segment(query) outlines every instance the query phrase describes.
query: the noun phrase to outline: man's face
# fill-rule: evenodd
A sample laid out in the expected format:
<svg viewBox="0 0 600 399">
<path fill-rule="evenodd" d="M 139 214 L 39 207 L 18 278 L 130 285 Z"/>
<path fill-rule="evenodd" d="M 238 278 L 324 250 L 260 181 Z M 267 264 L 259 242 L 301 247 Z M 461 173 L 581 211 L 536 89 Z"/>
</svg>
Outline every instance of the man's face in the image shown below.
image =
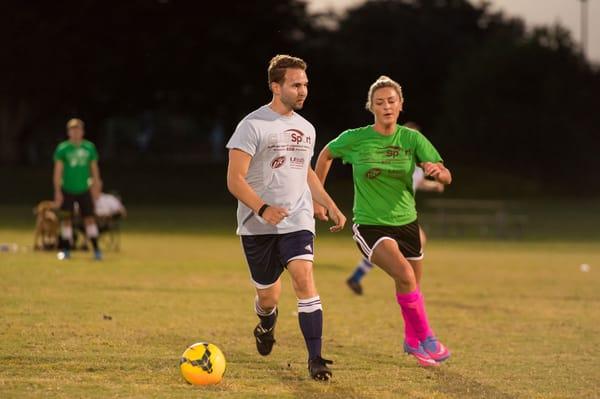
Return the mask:
<svg viewBox="0 0 600 399">
<path fill-rule="evenodd" d="M 374 92 L 372 102 L 372 110 L 376 121 L 384 125 L 394 124 L 397 122 L 399 115 L 402 110 L 402 103 L 395 89 L 391 87 L 385 87 L 378 89 Z"/>
<path fill-rule="evenodd" d="M 78 126 L 74 126 L 69 128 L 68 127 L 67 133 L 70 140 L 76 141 L 80 141 L 82 140 L 84 135 L 84 131 L 82 127 Z"/>
<path fill-rule="evenodd" d="M 280 97 L 282 103 L 291 109 L 296 110 L 302 109 L 305 100 L 308 94 L 308 79 L 305 71 L 297 68 L 287 68 L 284 80 L 282 84 L 274 84 L 276 92 Z"/>
</svg>

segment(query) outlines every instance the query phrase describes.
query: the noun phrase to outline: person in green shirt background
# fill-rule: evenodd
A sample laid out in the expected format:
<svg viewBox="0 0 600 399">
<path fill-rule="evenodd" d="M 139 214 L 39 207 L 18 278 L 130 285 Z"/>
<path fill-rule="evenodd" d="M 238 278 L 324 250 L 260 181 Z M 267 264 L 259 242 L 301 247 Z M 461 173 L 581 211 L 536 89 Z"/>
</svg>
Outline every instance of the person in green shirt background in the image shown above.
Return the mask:
<svg viewBox="0 0 600 399">
<path fill-rule="evenodd" d="M 428 139 L 416 130 L 401 126 L 397 123 L 404 101 L 401 86 L 387 76 L 381 76 L 369 89 L 366 107 L 374 116 L 374 124 L 359 128 L 347 130 L 329 143 L 320 153 L 315 170 L 320 180 L 324 183 L 334 158 L 341 158 L 343 162 L 352 164 L 354 188 L 354 214 L 353 237 L 364 257 L 381 268 L 395 280 L 396 300 L 401 309 L 404 320 L 404 351 L 414 357 L 422 367 L 436 366 L 450 357 L 450 352 L 438 339 L 430 327 L 420 287 L 423 254 L 418 225 L 412 178 L 415 168 L 418 164 L 427 176 L 442 184 L 450 184 L 452 179 L 450 171 L 444 166 L 441 156 Z M 326 213 L 317 203 L 314 216 L 326 221 Z"/>
<path fill-rule="evenodd" d="M 61 142 L 57 147 L 54 153 L 54 169 L 53 178 L 55 198 L 55 206 L 61 209 L 63 215 L 61 225 L 62 250 L 59 254 L 60 259 L 70 259 L 70 250 L 73 243 L 73 235 L 72 218 L 77 204 L 86 229 L 86 234 L 94 249 L 94 257 L 97 261 L 102 259 L 102 254 L 98 246 L 98 228 L 95 220 L 94 207 L 91 188 L 101 187 L 100 171 L 98 165 L 98 153 L 93 143 L 84 139 L 84 122 L 79 119 L 70 119 L 67 124 L 67 130 L 68 140 Z"/>
</svg>

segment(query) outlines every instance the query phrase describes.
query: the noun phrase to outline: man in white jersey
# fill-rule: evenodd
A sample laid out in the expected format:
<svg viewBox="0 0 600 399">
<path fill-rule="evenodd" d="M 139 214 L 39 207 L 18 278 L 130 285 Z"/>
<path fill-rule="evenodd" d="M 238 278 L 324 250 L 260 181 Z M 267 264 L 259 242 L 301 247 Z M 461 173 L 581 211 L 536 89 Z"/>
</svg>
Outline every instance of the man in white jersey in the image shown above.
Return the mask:
<svg viewBox="0 0 600 399">
<path fill-rule="evenodd" d="M 265 356 L 271 352 L 274 342 L 274 329 L 278 313 L 277 308 L 281 291 L 280 277 L 285 268 L 290 273 L 297 298 L 299 323 L 308 351 L 308 371 L 314 380 L 327 380 L 331 377 L 330 361 L 321 357 L 322 335 L 322 305 L 314 283 L 313 272 L 315 222 L 313 216 L 313 200 L 325 207 L 335 225 L 329 229 L 334 232 L 343 229 L 346 219 L 326 192 L 310 165 L 315 143 L 315 128 L 295 111 L 301 109 L 308 93 L 308 82 L 305 62 L 299 58 L 278 54 L 270 62 L 268 70 L 268 83 L 273 95 L 272 101 L 246 116 L 239 124 L 227 144 L 229 159 L 227 179 L 228 189 L 238 200 L 237 219 L 238 223 L 237 234 L 241 236 L 242 244 L 256 290 L 255 309 L 260 321 L 254 331 L 258 353 Z"/>
</svg>

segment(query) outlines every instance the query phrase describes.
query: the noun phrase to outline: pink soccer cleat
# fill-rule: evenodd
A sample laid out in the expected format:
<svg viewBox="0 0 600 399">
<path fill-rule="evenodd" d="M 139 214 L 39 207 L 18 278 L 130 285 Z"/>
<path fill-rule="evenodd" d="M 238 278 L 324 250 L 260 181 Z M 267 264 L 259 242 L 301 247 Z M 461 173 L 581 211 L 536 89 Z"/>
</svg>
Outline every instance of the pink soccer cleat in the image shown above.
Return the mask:
<svg viewBox="0 0 600 399">
<path fill-rule="evenodd" d="M 430 356 L 430 358 L 439 363 L 444 361 L 448 359 L 451 355 L 451 354 L 447 347 L 440 342 L 438 340 L 435 336 L 428 336 L 421 344 L 421 345 L 426 353 Z"/>
<path fill-rule="evenodd" d="M 411 347 L 408 343 L 404 342 L 404 351 L 408 354 L 414 356 L 419 364 L 423 367 L 435 367 L 439 365 L 424 349 L 422 343 L 417 347 Z"/>
</svg>

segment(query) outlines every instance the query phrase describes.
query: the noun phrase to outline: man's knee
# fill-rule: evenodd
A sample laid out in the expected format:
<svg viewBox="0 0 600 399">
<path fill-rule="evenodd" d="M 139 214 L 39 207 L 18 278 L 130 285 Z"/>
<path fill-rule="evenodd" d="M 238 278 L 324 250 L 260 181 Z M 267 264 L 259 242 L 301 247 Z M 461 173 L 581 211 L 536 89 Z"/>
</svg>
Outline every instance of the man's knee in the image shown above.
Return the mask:
<svg viewBox="0 0 600 399">
<path fill-rule="evenodd" d="M 279 279 L 275 284 L 268 288 L 264 289 L 256 289 L 256 294 L 258 303 L 262 309 L 267 310 L 271 310 L 276 307 L 278 303 L 281 290 Z"/>
<path fill-rule="evenodd" d="M 278 302 L 278 297 L 272 292 L 261 292 L 262 290 L 257 290 L 257 300 L 260 307 L 266 311 L 269 311 L 276 307 Z"/>
<path fill-rule="evenodd" d="M 308 295 L 314 295 L 316 291 L 314 281 L 313 273 L 312 268 L 312 264 L 297 268 L 294 270 L 293 277 L 294 287 L 298 296 L 300 297 Z"/>
</svg>

